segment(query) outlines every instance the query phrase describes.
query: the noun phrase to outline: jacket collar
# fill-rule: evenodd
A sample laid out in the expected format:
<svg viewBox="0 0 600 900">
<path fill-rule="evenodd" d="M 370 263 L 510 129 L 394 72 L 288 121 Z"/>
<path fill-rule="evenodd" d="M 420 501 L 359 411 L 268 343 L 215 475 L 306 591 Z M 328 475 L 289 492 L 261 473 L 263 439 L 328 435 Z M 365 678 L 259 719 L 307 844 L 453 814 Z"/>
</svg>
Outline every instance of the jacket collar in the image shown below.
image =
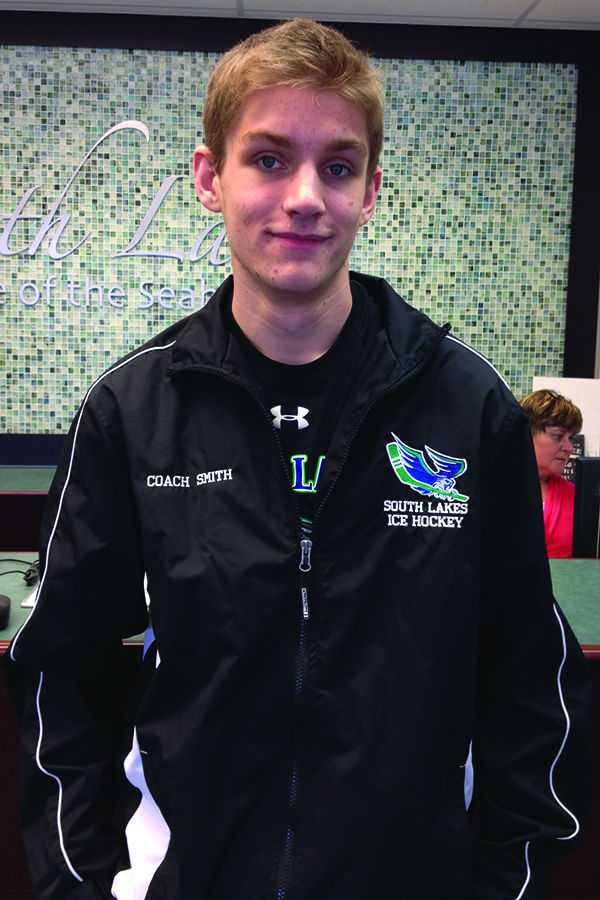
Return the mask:
<svg viewBox="0 0 600 900">
<path fill-rule="evenodd" d="M 380 349 L 382 354 L 380 372 L 385 382 L 394 382 L 426 362 L 450 327 L 441 328 L 424 314 L 405 302 L 384 279 L 351 272 L 350 279 L 362 285 L 378 307 L 381 320 L 383 324 Z M 234 375 L 239 374 L 232 352 L 232 340 L 226 325 L 225 305 L 230 304 L 233 290 L 233 276 L 228 276 L 205 307 L 188 317 L 173 349 L 171 372 L 183 372 L 188 370 L 211 369 Z"/>
<path fill-rule="evenodd" d="M 233 287 L 233 277 L 229 276 L 223 282 L 204 307 L 187 318 L 173 348 L 171 371 L 179 372 L 200 368 L 227 369 L 227 359 L 230 349 L 231 337 L 225 325 L 224 307 L 231 302 Z"/>
</svg>

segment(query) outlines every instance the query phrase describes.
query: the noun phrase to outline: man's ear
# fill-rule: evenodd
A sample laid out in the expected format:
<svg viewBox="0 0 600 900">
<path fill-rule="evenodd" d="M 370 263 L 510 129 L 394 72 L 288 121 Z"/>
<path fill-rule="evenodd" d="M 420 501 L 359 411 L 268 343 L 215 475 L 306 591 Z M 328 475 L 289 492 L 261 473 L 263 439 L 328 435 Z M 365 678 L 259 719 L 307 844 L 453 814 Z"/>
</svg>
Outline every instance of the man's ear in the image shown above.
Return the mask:
<svg viewBox="0 0 600 900">
<path fill-rule="evenodd" d="M 377 198 L 381 187 L 382 179 L 382 170 L 378 166 L 372 176 L 368 179 L 365 191 L 364 199 L 359 222 L 360 226 L 365 225 L 371 218 L 375 209 Z"/>
<path fill-rule="evenodd" d="M 213 212 L 222 212 L 219 186 L 219 177 L 215 167 L 213 156 L 208 147 L 201 145 L 193 153 L 193 170 L 195 187 L 198 198 L 205 208 Z"/>
</svg>

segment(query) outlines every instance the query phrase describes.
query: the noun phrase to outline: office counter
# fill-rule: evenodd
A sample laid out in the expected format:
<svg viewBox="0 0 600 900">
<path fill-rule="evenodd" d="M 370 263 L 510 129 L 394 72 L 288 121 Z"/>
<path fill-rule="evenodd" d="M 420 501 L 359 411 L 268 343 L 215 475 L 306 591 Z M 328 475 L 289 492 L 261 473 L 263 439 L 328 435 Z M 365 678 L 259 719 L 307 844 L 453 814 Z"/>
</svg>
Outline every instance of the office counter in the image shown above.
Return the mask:
<svg viewBox="0 0 600 900">
<path fill-rule="evenodd" d="M 54 467 L 23 467 L 0 465 L 0 548 L 4 551 L 13 551 L 37 547 L 40 523 L 49 487 L 55 471 Z M 0 592 L 8 593 L 2 583 L 4 579 L 0 578 Z M 13 552 L 12 556 L 18 555 Z"/>
<path fill-rule="evenodd" d="M 596 657 L 600 659 L 600 560 L 585 559 L 577 560 L 554 559 L 550 561 L 554 594 L 559 604 L 588 658 Z"/>
<path fill-rule="evenodd" d="M 20 493 L 25 492 L 47 492 L 55 472 L 55 468 L 50 466 L 32 467 L 34 466 L 21 467 L 0 465 L 0 492 Z"/>
</svg>

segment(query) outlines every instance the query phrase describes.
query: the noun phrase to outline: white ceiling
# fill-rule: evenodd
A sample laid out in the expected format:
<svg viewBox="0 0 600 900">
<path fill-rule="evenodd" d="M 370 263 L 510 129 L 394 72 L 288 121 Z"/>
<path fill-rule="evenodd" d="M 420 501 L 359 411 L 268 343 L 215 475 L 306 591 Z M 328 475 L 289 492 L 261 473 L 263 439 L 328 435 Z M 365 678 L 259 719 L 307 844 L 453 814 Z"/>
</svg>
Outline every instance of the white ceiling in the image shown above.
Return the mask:
<svg viewBox="0 0 600 900">
<path fill-rule="evenodd" d="M 170 0 L 114 0 L 107 2 L 100 0 L 0 0 L 0 10 L 25 11 L 45 11 L 200 16 L 270 19 L 281 19 L 301 15 L 324 20 L 439 25 L 600 30 L 600 0 Z"/>
</svg>

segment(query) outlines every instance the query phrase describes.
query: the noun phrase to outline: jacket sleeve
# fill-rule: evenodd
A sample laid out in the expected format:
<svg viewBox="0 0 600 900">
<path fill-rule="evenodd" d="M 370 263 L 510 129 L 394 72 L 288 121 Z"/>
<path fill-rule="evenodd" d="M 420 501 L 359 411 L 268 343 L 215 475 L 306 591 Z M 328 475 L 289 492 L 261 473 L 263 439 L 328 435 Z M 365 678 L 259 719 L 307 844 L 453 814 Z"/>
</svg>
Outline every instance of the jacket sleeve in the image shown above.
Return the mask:
<svg viewBox="0 0 600 900">
<path fill-rule="evenodd" d="M 480 672 L 473 751 L 478 822 L 473 900 L 544 900 L 549 863 L 578 840 L 591 795 L 591 712 L 589 673 L 580 647 L 554 598 L 545 547 L 540 489 L 528 422 L 515 404 L 489 444 L 488 464 L 482 474 L 482 580 Z"/>
<path fill-rule="evenodd" d="M 8 679 L 20 726 L 23 751 L 23 832 L 35 897 L 44 900 L 89 900 L 108 897 L 117 859 L 123 850 L 123 823 L 118 819 L 126 784 L 122 767 L 127 737 L 125 733 L 122 638 L 142 632 L 147 623 L 139 533 L 125 455 L 117 427 L 110 427 L 110 393 L 91 389 L 72 424 L 63 459 L 51 487 L 42 526 L 40 553 L 40 580 L 35 608 L 7 652 Z"/>
</svg>

